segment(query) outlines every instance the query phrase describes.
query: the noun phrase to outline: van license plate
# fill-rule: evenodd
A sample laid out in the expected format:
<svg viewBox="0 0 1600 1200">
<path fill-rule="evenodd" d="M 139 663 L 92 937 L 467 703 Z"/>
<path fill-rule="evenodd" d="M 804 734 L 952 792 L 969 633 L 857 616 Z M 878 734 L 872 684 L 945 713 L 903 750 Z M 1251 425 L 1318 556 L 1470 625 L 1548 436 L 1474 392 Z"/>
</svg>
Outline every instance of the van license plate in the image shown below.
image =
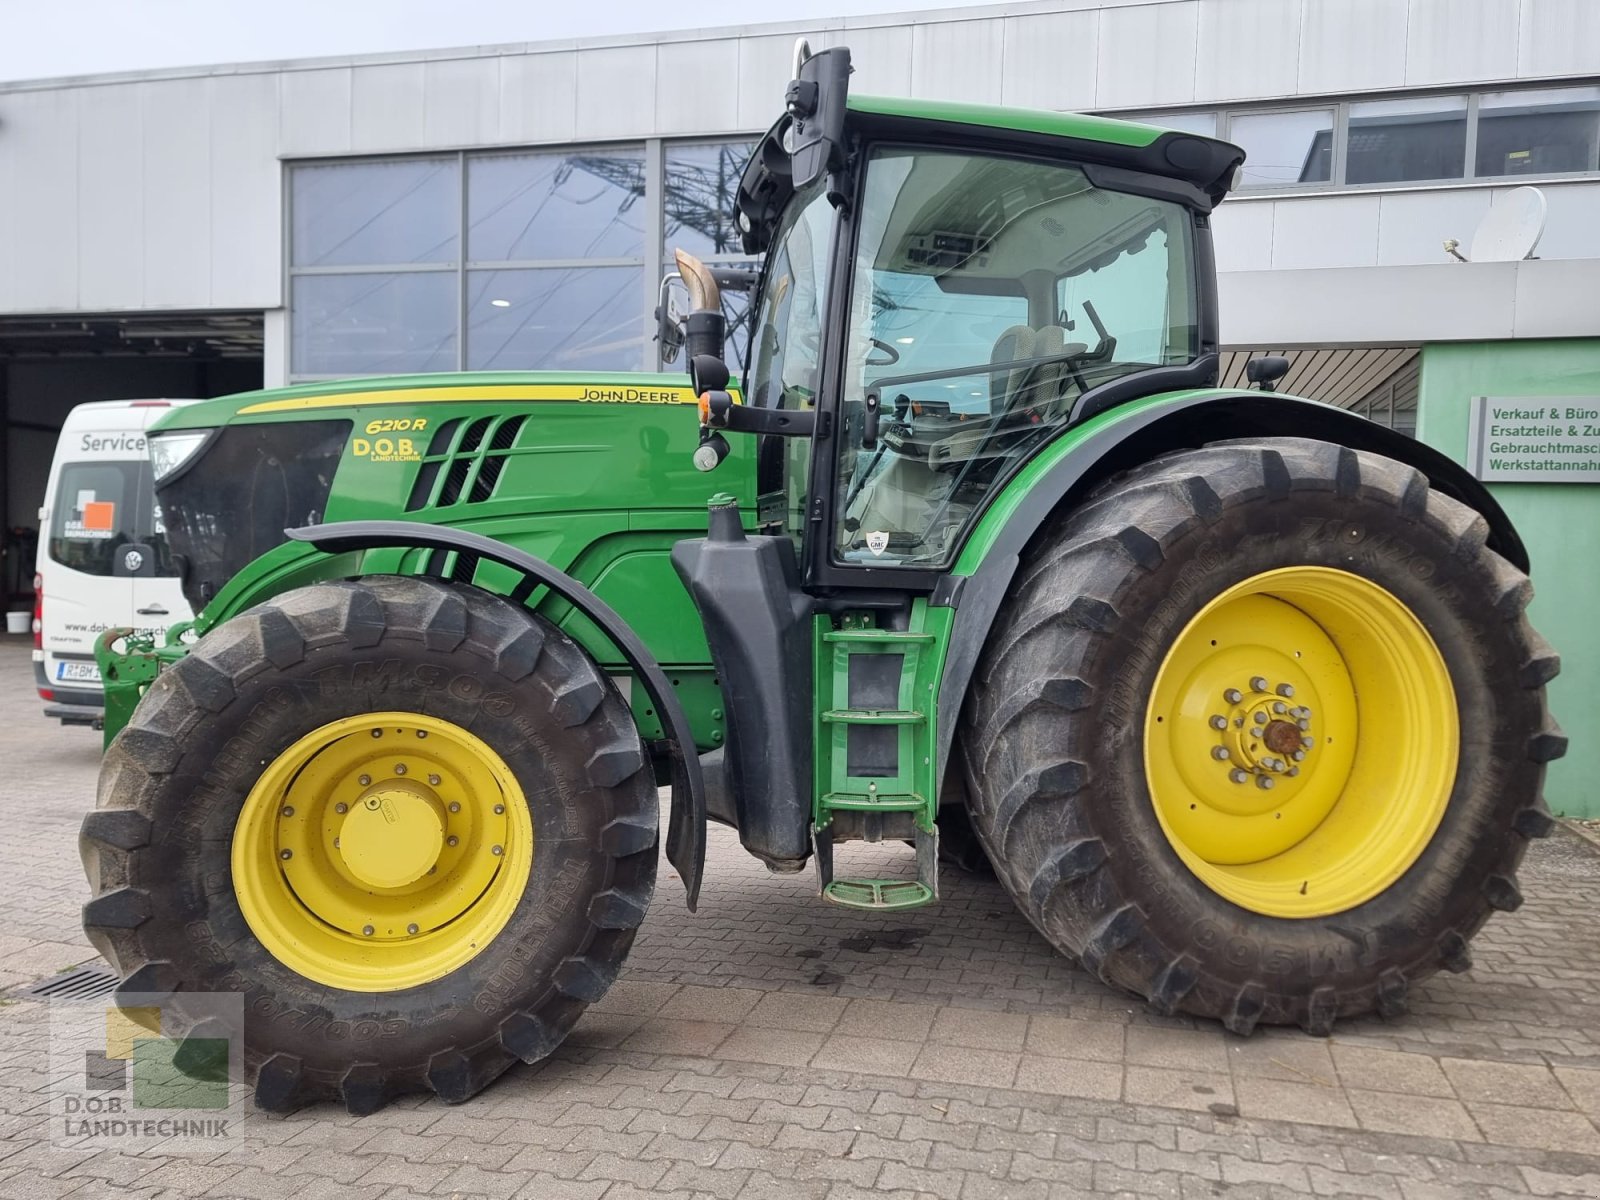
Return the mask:
<svg viewBox="0 0 1600 1200">
<path fill-rule="evenodd" d="M 92 662 L 59 662 L 57 672 L 57 679 L 61 681 L 73 681 L 100 682 L 101 678 L 99 669 L 97 664 Z"/>
</svg>

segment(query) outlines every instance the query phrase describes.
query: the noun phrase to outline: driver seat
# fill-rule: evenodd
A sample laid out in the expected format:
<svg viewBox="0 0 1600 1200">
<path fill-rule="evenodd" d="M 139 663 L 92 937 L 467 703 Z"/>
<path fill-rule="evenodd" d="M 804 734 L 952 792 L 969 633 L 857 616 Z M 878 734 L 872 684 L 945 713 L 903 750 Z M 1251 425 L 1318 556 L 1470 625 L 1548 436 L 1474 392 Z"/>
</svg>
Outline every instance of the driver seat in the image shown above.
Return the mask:
<svg viewBox="0 0 1600 1200">
<path fill-rule="evenodd" d="M 1070 375 L 1065 359 L 1028 365 L 990 374 L 991 412 L 1004 410 L 1013 415 L 1029 413 L 1036 422 L 1057 416 Z M 1058 355 L 1083 353 L 1087 348 L 1077 343 L 1067 343 L 1065 330 L 1059 325 L 1048 325 L 1037 329 L 1024 325 L 1015 325 L 1002 332 L 991 353 L 991 363 Z"/>
</svg>

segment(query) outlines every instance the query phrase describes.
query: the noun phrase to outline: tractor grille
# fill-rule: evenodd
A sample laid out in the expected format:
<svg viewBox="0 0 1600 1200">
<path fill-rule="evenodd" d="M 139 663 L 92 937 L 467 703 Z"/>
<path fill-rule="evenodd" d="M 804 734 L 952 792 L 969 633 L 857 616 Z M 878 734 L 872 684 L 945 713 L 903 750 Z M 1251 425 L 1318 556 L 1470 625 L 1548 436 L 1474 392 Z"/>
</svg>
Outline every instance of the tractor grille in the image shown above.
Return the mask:
<svg viewBox="0 0 1600 1200">
<path fill-rule="evenodd" d="M 492 499 L 508 457 L 527 418 L 525 413 L 502 417 L 456 418 L 443 422 L 435 432 L 406 503 L 406 511 L 412 512 L 432 507 L 446 508 L 463 503 L 478 503 Z"/>
</svg>

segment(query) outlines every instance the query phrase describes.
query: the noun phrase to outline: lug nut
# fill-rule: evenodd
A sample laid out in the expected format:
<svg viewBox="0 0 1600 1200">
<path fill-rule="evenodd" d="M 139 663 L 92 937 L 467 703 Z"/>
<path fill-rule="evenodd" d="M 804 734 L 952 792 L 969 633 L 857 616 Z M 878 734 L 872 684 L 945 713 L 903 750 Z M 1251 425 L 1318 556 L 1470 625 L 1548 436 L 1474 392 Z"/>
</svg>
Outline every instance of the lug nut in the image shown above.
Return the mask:
<svg viewBox="0 0 1600 1200">
<path fill-rule="evenodd" d="M 420 739 L 425 739 L 428 735 L 427 730 L 417 730 L 417 737 Z"/>
<path fill-rule="evenodd" d="M 1305 760 L 1305 751 L 1302 749 L 1293 752 L 1291 757 L 1297 762 Z"/>
<path fill-rule="evenodd" d="M 449 811 L 452 813 L 458 813 L 460 810 L 460 806 L 459 802 L 451 802 L 448 807 Z"/>
<path fill-rule="evenodd" d="M 1299 767 L 1290 767 L 1286 773 L 1288 777 L 1296 777 L 1299 773 Z"/>
<path fill-rule="evenodd" d="M 336 849 L 340 847 L 340 837 L 335 837 L 333 844 Z"/>
<path fill-rule="evenodd" d="M 292 858 L 293 854 L 292 850 L 286 849 L 280 850 L 280 859 L 284 860 L 288 860 Z"/>
<path fill-rule="evenodd" d="M 1230 704 L 1237 704 L 1241 702 L 1243 698 L 1242 692 L 1234 688 L 1229 688 L 1224 691 L 1223 695 L 1226 702 Z"/>
<path fill-rule="evenodd" d="M 1301 741 L 1302 746 L 1308 749 L 1313 747 L 1315 743 L 1315 739 L 1308 736 L 1302 738 Z"/>
<path fill-rule="evenodd" d="M 348 811 L 348 806 L 345 802 L 340 802 L 335 805 L 335 812 L 342 815 Z"/>
<path fill-rule="evenodd" d="M 383 737 L 381 729 L 376 729 L 376 728 L 371 731 L 371 736 L 375 739 Z"/>
<path fill-rule="evenodd" d="M 451 835 L 446 838 L 447 845 L 453 847 L 458 844 L 458 837 L 454 835 Z"/>
<path fill-rule="evenodd" d="M 358 784 L 364 787 L 370 785 L 371 781 L 371 776 L 367 774 L 363 774 L 358 777 Z"/>
<path fill-rule="evenodd" d="M 1267 720 L 1266 714 L 1258 711 L 1254 715 L 1254 722 L 1259 725 L 1263 725 L 1266 724 Z"/>
<path fill-rule="evenodd" d="M 1252 690 L 1263 693 L 1268 691 L 1268 683 L 1264 677 L 1257 676 L 1251 678 L 1250 683 Z"/>
<path fill-rule="evenodd" d="M 1223 762 L 1231 756 L 1229 750 L 1223 746 L 1217 746 L 1212 748 L 1211 754 L 1213 758 Z"/>
<path fill-rule="evenodd" d="M 505 808 L 504 804 L 496 804 L 493 809 L 493 811 L 496 815 L 500 815 L 505 812 Z"/>
<path fill-rule="evenodd" d="M 1232 782 L 1236 784 L 1241 784 L 1245 783 L 1248 777 L 1248 773 L 1242 769 L 1236 768 L 1230 772 L 1229 777 Z"/>
<path fill-rule="evenodd" d="M 503 854 L 503 847 L 499 845 L 494 845 L 491 849 L 491 853 L 496 856 L 499 856 Z"/>
<path fill-rule="evenodd" d="M 1266 790 L 1270 790 L 1274 785 L 1274 781 L 1271 776 L 1256 776 L 1256 782 L 1259 789 Z"/>
<path fill-rule="evenodd" d="M 394 767 L 394 774 L 403 776 L 407 773 L 407 769 L 404 763 L 397 763 Z"/>
<path fill-rule="evenodd" d="M 372 937 L 375 931 L 374 926 L 368 924 L 363 927 L 362 932 L 364 936 Z"/>
<path fill-rule="evenodd" d="M 420 928 L 418 924 L 412 923 L 407 925 L 407 933 L 411 935 L 415 935 L 419 933 Z"/>
<path fill-rule="evenodd" d="M 1225 716 L 1219 715 L 1213 715 L 1209 721 L 1210 726 L 1215 729 L 1220 731 L 1227 729 L 1227 720 Z"/>
<path fill-rule="evenodd" d="M 1272 709 L 1275 715 L 1284 715 L 1287 711 L 1287 707 L 1283 702 L 1279 701 L 1273 703 Z"/>
<path fill-rule="evenodd" d="M 437 787 L 441 784 L 441 777 L 436 774 L 430 774 L 428 777 L 428 782 L 430 786 Z"/>
<path fill-rule="evenodd" d="M 1310 721 L 1303 718 L 1297 721 L 1298 728 L 1303 731 L 1309 730 L 1310 726 Z"/>
<path fill-rule="evenodd" d="M 1277 694 L 1286 698 L 1293 698 L 1295 691 L 1292 685 L 1285 683 L 1281 683 L 1275 689 Z"/>
</svg>

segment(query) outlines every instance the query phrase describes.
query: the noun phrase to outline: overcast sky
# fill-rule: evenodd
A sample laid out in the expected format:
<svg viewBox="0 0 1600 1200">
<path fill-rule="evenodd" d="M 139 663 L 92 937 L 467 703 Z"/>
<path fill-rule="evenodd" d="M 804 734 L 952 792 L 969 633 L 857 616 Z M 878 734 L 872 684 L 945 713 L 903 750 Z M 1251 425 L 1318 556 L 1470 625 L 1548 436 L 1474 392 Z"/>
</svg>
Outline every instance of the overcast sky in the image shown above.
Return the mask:
<svg viewBox="0 0 1600 1200">
<path fill-rule="evenodd" d="M 973 0 L 790 0 L 780 4 L 729 0 L 449 0 L 0 0 L 0 81 L 168 67 L 547 40 L 765 22 L 819 20 L 834 16 L 968 6 Z"/>
</svg>

